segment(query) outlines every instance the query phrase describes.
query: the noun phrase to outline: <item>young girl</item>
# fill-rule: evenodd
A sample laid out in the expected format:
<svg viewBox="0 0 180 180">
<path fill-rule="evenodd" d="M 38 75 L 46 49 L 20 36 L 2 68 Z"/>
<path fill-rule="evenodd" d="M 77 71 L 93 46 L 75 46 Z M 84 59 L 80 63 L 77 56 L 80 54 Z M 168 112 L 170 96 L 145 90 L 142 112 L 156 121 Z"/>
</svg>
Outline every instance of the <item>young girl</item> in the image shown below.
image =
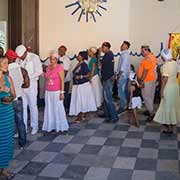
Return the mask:
<svg viewBox="0 0 180 180">
<path fill-rule="evenodd" d="M 132 64 L 131 66 L 131 70 L 129 78 L 130 80 L 130 105 L 129 109 L 132 109 L 132 114 L 133 118 L 132 123 L 132 125 L 134 121 L 135 126 L 139 127 L 140 124 L 138 119 L 137 118 L 137 108 L 140 109 L 141 109 L 142 105 L 141 92 L 139 85 L 136 79 L 136 73 L 134 72 L 134 68 Z"/>
</svg>

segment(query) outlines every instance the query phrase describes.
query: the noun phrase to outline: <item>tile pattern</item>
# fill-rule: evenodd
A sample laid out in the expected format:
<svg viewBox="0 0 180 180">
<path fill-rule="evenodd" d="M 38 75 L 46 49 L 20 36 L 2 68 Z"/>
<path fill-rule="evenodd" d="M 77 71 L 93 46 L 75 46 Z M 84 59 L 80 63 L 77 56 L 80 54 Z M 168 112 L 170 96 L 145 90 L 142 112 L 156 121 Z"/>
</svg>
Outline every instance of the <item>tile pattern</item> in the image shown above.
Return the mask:
<svg viewBox="0 0 180 180">
<path fill-rule="evenodd" d="M 61 134 L 53 134 L 49 135 L 40 133 L 36 136 L 32 136 L 28 135 L 28 143 L 27 147 L 24 151 L 18 150 L 16 140 L 14 159 L 10 165 L 10 170 L 16 174 L 16 180 L 100 180 L 138 180 L 142 179 L 151 180 L 180 180 L 180 130 L 178 127 L 176 135 L 165 135 L 160 133 L 160 126 L 154 123 L 145 123 L 146 116 L 139 115 L 141 126 L 137 128 L 128 124 L 128 115 L 124 114 L 116 124 L 111 124 L 105 123 L 103 119 L 94 116 L 87 122 L 80 124 L 71 124 L 69 132 Z"/>
</svg>

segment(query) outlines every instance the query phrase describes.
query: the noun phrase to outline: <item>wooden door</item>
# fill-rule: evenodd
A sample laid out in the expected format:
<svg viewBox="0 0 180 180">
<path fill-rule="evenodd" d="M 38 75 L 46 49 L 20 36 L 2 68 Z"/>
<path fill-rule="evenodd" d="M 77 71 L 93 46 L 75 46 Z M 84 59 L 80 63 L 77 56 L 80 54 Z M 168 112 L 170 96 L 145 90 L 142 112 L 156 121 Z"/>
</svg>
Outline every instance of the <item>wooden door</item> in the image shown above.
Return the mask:
<svg viewBox="0 0 180 180">
<path fill-rule="evenodd" d="M 8 48 L 15 49 L 17 45 L 21 44 L 22 42 L 22 0 L 9 0 L 8 3 Z"/>
<path fill-rule="evenodd" d="M 30 46 L 35 53 L 39 53 L 39 0 L 9 0 L 9 48 L 15 49 L 16 45 L 23 44 L 27 46 Z"/>
</svg>

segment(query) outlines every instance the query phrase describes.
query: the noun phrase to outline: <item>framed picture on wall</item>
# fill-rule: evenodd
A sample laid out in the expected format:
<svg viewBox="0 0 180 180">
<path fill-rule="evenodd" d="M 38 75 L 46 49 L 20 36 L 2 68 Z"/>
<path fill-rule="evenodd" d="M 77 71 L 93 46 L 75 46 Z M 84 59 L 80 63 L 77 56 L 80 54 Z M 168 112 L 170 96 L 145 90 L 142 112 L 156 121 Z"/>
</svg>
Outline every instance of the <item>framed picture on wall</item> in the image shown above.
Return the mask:
<svg viewBox="0 0 180 180">
<path fill-rule="evenodd" d="M 5 52 L 7 49 L 7 22 L 5 21 L 0 21 L 0 46 L 4 48 Z"/>
</svg>

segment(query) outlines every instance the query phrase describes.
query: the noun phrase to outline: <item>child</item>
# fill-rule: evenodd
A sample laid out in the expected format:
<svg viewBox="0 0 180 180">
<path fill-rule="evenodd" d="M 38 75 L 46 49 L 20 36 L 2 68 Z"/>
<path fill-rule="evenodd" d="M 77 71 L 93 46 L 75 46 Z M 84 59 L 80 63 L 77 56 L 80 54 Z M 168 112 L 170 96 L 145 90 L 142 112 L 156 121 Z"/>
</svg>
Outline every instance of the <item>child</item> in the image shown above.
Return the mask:
<svg viewBox="0 0 180 180">
<path fill-rule="evenodd" d="M 130 80 L 130 105 L 129 109 L 132 109 L 132 114 L 134 119 L 133 121 L 135 122 L 135 126 L 139 127 L 140 123 L 139 125 L 139 120 L 137 119 L 137 115 L 136 108 L 141 109 L 142 105 L 141 92 L 139 85 L 136 79 L 136 73 L 134 72 L 134 68 L 132 64 L 131 66 L 131 70 L 129 78 Z"/>
</svg>

